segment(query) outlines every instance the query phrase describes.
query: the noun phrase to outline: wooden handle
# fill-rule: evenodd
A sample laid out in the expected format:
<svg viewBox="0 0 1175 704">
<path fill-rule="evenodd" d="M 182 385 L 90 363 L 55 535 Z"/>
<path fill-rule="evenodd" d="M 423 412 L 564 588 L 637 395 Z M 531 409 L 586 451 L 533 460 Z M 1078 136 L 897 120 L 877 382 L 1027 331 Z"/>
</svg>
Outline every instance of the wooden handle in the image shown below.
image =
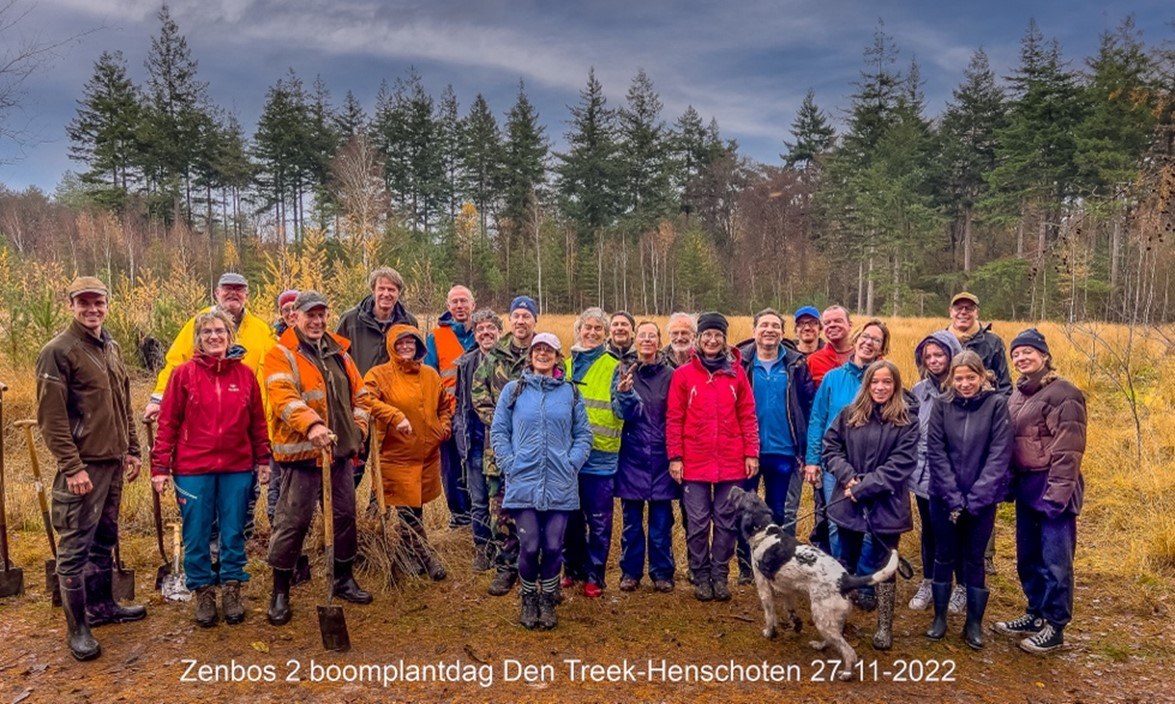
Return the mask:
<svg viewBox="0 0 1175 704">
<path fill-rule="evenodd" d="M 334 535 L 331 484 L 331 463 L 332 459 L 330 446 L 322 449 L 322 492 L 323 502 L 322 506 L 324 530 L 324 546 L 329 548 L 333 546 Z"/>
<path fill-rule="evenodd" d="M 22 429 L 27 447 L 29 452 L 32 471 L 39 504 L 42 511 L 47 513 L 49 509 L 45 488 L 43 484 L 32 428 L 37 422 L 33 420 L 20 420 L 13 424 Z"/>
<path fill-rule="evenodd" d="M 376 498 L 377 504 L 381 517 L 386 514 L 386 498 L 384 492 L 379 452 L 382 445 L 378 431 L 373 420 L 372 426 L 370 458 L 372 463 L 371 479 L 372 483 L 372 488 Z"/>
</svg>

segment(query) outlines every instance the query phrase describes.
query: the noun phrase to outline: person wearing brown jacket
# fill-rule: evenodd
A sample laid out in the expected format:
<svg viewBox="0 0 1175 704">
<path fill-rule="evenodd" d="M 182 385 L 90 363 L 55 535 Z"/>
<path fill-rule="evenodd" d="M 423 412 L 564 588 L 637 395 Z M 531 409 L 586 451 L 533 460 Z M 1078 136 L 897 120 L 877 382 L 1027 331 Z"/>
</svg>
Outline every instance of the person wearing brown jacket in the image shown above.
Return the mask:
<svg viewBox="0 0 1175 704">
<path fill-rule="evenodd" d="M 1017 619 L 994 624 L 998 632 L 1023 638 L 1019 646 L 1028 652 L 1040 655 L 1063 647 L 1063 629 L 1071 621 L 1073 604 L 1073 563 L 1076 545 L 1076 518 L 1082 507 L 1084 485 L 1081 464 L 1086 442 L 1087 420 L 1085 398 L 1079 389 L 1056 373 L 1045 337 L 1034 328 L 1022 332 L 1011 342 L 1012 363 L 1020 374 L 1009 403 L 1013 434 L 1012 466 L 1016 516 L 1017 571 L 1028 602 L 1025 613 Z"/>
<path fill-rule="evenodd" d="M 112 597 L 112 552 L 118 540 L 118 520 L 124 474 L 127 481 L 133 481 L 141 471 L 140 450 L 132 419 L 129 378 L 121 360 L 119 348 L 103 325 L 108 309 L 108 291 L 104 283 L 93 277 L 78 277 L 68 288 L 69 306 L 74 322 L 42 348 L 36 362 L 38 422 L 44 442 L 58 464 L 52 487 L 52 523 L 59 536 L 56 566 L 68 629 L 68 645 L 74 658 L 86 661 L 100 656 L 100 647 L 89 627 L 140 620 L 147 614 L 143 606 L 121 607 Z"/>
<path fill-rule="evenodd" d="M 446 571 L 429 544 L 422 521 L 423 505 L 441 495 L 441 444 L 451 437 L 452 406 L 437 370 L 421 363 L 426 353 L 425 339 L 416 327 L 399 323 L 390 329 L 386 337 L 390 361 L 373 367 L 365 376 L 365 385 L 371 397 L 371 413 L 380 432 L 380 463 L 382 486 L 387 505 L 395 506 L 400 519 L 401 543 L 409 570 L 419 574 L 427 573 L 434 580 L 445 579 Z"/>
</svg>

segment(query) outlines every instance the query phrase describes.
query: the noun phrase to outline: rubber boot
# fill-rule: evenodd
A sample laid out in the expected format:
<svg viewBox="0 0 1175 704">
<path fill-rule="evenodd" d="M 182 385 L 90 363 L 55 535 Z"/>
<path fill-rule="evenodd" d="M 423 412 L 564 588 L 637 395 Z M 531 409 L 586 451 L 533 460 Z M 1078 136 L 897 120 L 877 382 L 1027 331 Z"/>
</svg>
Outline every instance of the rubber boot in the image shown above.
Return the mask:
<svg viewBox="0 0 1175 704">
<path fill-rule="evenodd" d="M 877 628 L 872 641 L 873 649 L 881 651 L 888 651 L 892 646 L 892 628 L 896 590 L 896 584 L 892 582 L 884 582 L 876 586 L 877 610 Z"/>
<path fill-rule="evenodd" d="M 967 596 L 966 619 L 963 631 L 963 638 L 967 645 L 976 650 L 984 649 L 984 642 L 982 632 L 982 621 L 989 595 L 989 589 L 974 587 L 967 587 Z"/>
<path fill-rule="evenodd" d="M 289 599 L 289 595 L 292 571 L 274 568 L 272 571 L 273 575 L 273 589 L 270 606 L 267 613 L 269 623 L 276 626 L 284 625 L 289 622 L 292 616 Z"/>
<path fill-rule="evenodd" d="M 373 600 L 372 594 L 361 589 L 353 575 L 353 562 L 343 562 L 336 560 L 334 564 L 334 579 L 333 592 L 335 597 L 357 604 L 370 604 Z"/>
<path fill-rule="evenodd" d="M 926 633 L 927 638 L 933 640 L 940 640 L 945 636 L 947 629 L 947 616 L 952 587 L 951 583 L 933 582 L 931 586 L 934 617 L 931 626 Z"/>
<path fill-rule="evenodd" d="M 86 592 L 83 578 L 79 576 L 72 577 L 58 576 L 63 608 L 67 620 L 68 644 L 72 655 L 76 660 L 83 661 L 95 659 L 101 654 L 101 647 L 92 634 L 86 620 Z"/>
<path fill-rule="evenodd" d="M 94 570 L 86 572 L 84 581 L 86 596 L 86 610 L 87 622 L 91 628 L 113 623 L 123 623 L 141 620 L 146 617 L 146 607 L 141 605 L 121 606 L 113 599 L 112 570 Z"/>
</svg>

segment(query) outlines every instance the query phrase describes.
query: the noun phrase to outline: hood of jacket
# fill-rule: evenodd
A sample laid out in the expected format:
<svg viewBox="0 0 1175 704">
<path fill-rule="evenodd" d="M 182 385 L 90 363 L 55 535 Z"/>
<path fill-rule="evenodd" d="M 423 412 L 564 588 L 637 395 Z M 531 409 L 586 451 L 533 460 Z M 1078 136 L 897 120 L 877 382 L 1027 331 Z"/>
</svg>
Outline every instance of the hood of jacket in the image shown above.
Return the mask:
<svg viewBox="0 0 1175 704">
<path fill-rule="evenodd" d="M 427 351 L 425 339 L 419 329 L 411 325 L 400 323 L 392 325 L 386 336 L 386 346 L 389 358 L 403 367 L 414 365 L 418 368 Z M 416 352 L 414 358 L 410 363 L 399 356 L 395 350 L 396 341 L 405 335 L 409 335 L 413 337 L 416 343 Z"/>
<path fill-rule="evenodd" d="M 922 339 L 915 348 L 915 362 L 921 379 L 926 377 L 928 373 L 923 363 L 923 354 L 926 344 L 930 342 L 938 344 L 948 351 L 948 357 L 952 358 L 964 350 L 962 345 L 957 337 L 948 330 L 939 330 L 931 333 Z"/>
</svg>

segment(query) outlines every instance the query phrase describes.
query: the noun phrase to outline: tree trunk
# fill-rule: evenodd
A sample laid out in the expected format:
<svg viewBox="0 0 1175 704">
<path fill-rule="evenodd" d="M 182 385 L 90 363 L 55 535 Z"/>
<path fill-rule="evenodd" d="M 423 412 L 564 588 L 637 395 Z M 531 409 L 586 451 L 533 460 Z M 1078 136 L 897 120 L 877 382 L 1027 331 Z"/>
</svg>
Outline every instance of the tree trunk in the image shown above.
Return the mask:
<svg viewBox="0 0 1175 704">
<path fill-rule="evenodd" d="M 870 317 L 874 315 L 874 296 L 875 292 L 874 279 L 873 275 L 875 264 L 874 256 L 871 251 L 868 260 L 868 269 L 866 279 L 866 300 L 865 304 L 866 314 Z"/>
<path fill-rule="evenodd" d="M 972 238 L 973 216 L 973 208 L 969 204 L 965 209 L 964 213 L 963 232 L 963 269 L 964 273 L 970 273 L 972 266 Z"/>
<path fill-rule="evenodd" d="M 864 262 L 862 259 L 858 264 L 857 300 L 856 307 L 856 311 L 860 311 L 864 309 L 864 292 L 865 288 L 864 279 Z"/>
</svg>

